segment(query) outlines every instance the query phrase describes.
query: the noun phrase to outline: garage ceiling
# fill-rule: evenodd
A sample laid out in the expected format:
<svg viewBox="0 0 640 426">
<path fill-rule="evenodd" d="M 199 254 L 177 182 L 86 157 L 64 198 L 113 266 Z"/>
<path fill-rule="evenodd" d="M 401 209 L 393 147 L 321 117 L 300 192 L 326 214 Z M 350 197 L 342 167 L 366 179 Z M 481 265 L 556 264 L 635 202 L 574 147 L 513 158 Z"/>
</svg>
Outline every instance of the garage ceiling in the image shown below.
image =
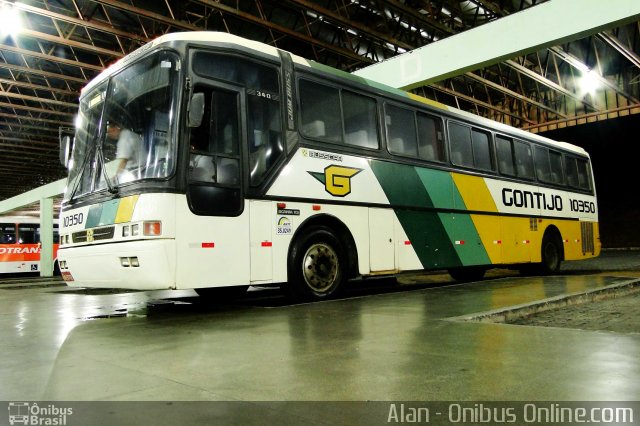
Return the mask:
<svg viewBox="0 0 640 426">
<path fill-rule="evenodd" d="M 544 2 L 532 0 L 273 0 L 181 0 L 26 0 L 18 2 L 0 0 L 0 8 L 15 9 L 24 28 L 15 35 L 7 35 L 8 24 L 0 24 L 0 192 L 1 200 L 64 177 L 66 172 L 58 163 L 58 132 L 60 127 L 71 127 L 81 88 L 103 69 L 127 53 L 158 36 L 169 32 L 200 30 L 224 31 L 270 44 L 349 72 Z M 640 112 L 640 21 L 471 72 L 413 90 L 427 97 L 492 119 L 535 132 L 617 117 Z M 588 94 L 576 83 L 585 68 L 593 70 L 599 87 Z"/>
</svg>

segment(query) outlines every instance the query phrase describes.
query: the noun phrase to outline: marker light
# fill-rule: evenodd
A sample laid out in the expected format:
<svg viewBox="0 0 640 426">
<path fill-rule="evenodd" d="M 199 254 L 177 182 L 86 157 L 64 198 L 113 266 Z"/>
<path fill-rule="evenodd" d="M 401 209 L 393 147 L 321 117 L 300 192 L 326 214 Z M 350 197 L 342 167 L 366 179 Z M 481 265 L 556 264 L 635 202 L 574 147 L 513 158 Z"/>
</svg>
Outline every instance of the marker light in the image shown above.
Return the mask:
<svg viewBox="0 0 640 426">
<path fill-rule="evenodd" d="M 143 222 L 143 235 L 146 236 L 157 236 L 161 235 L 161 231 L 162 229 L 161 225 L 161 221 L 147 221 Z"/>
</svg>

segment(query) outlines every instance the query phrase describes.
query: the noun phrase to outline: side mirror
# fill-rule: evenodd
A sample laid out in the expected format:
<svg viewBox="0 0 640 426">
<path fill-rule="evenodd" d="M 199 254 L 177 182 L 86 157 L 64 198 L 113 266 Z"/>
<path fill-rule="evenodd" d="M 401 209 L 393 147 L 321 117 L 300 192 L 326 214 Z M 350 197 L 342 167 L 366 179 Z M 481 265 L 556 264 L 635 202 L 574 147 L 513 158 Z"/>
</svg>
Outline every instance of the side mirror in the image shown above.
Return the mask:
<svg viewBox="0 0 640 426">
<path fill-rule="evenodd" d="M 67 169 L 73 147 L 74 137 L 69 134 L 69 130 L 61 128 L 59 130 L 59 144 L 60 142 L 59 159 L 60 163 Z"/>
<path fill-rule="evenodd" d="M 189 103 L 188 112 L 188 127 L 193 128 L 199 127 L 202 123 L 203 118 L 204 114 L 205 104 L 205 98 L 204 93 L 200 92 L 201 93 L 194 93 L 191 98 Z"/>
</svg>

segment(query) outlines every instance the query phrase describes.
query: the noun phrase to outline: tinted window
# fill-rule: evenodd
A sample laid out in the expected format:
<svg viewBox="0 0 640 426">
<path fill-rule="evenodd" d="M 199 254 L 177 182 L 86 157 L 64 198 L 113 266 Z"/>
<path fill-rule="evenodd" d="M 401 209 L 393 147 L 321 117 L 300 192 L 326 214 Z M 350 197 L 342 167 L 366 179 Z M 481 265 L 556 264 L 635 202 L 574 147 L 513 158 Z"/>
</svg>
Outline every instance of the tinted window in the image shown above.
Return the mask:
<svg viewBox="0 0 640 426">
<path fill-rule="evenodd" d="M 18 228 L 18 242 L 24 244 L 35 244 L 40 242 L 40 232 L 39 225 L 35 224 L 20 224 Z"/>
<path fill-rule="evenodd" d="M 445 161 L 443 138 L 442 123 L 440 119 L 435 117 L 432 117 L 422 113 L 417 113 L 418 133 L 418 156 L 422 159 L 432 161 Z"/>
<path fill-rule="evenodd" d="M 545 147 L 535 146 L 535 163 L 537 178 L 543 182 L 555 184 L 563 184 L 564 182 L 562 163 L 562 155 L 558 152 L 549 149 Z"/>
<path fill-rule="evenodd" d="M 265 95 L 272 94 L 278 95 L 279 91 L 278 75 L 275 69 L 266 65 L 255 62 L 251 60 L 238 57 L 207 52 L 198 52 L 194 55 L 193 64 L 193 70 L 199 75 L 235 83 L 249 88 L 261 90 Z"/>
<path fill-rule="evenodd" d="M 216 91 L 196 87 L 195 91 L 204 93 L 206 100 L 205 118 L 201 126 L 191 130 L 190 141 L 191 150 L 189 176 L 191 181 L 232 186 L 239 186 L 240 182 L 240 157 L 237 100 L 238 95 L 234 92 Z"/>
<path fill-rule="evenodd" d="M 11 223 L 12 224 L 6 223 L 0 223 L 0 244 L 16 244 L 16 239 L 15 235 L 16 233 L 15 225 Z"/>
<path fill-rule="evenodd" d="M 496 136 L 496 147 L 498 164 L 500 173 L 510 176 L 515 176 L 515 169 L 513 161 L 513 151 L 512 144 L 511 140 L 500 136 Z"/>
<path fill-rule="evenodd" d="M 581 189 L 588 190 L 592 189 L 589 169 L 590 170 L 588 162 L 585 160 L 579 159 L 577 160 L 578 178 L 578 184 Z"/>
<path fill-rule="evenodd" d="M 550 182 L 551 177 L 550 176 L 549 154 L 547 149 L 539 146 L 534 146 L 535 160 L 535 164 L 536 174 L 538 179 L 543 182 Z"/>
<path fill-rule="evenodd" d="M 473 152 L 471 138 L 471 130 L 469 127 L 460 125 L 456 123 L 449 123 L 450 151 L 451 149 L 451 160 L 454 165 L 469 167 L 473 167 Z"/>
<path fill-rule="evenodd" d="M 253 186 L 260 184 L 276 162 L 280 157 L 284 150 L 282 139 L 281 125 L 280 102 L 263 96 L 249 95 L 247 101 L 247 117 L 248 137 L 250 168 L 250 184 Z"/>
<path fill-rule="evenodd" d="M 550 170 L 550 182 L 557 184 L 564 184 L 564 180 L 562 162 L 562 155 L 558 152 L 550 150 L 549 152 Z"/>
<path fill-rule="evenodd" d="M 379 147 L 376 115 L 376 103 L 374 99 L 356 94 L 348 91 L 343 91 L 342 95 L 345 135 L 345 140 L 346 144 L 362 147 L 376 149 Z"/>
<path fill-rule="evenodd" d="M 493 169 L 490 150 L 490 135 L 485 132 L 474 129 L 472 131 L 472 140 L 474 163 L 477 168 L 484 170 L 491 170 Z"/>
<path fill-rule="evenodd" d="M 578 188 L 579 186 L 578 170 L 577 167 L 576 158 L 569 156 L 565 156 L 565 171 L 566 175 L 567 183 L 570 187 Z"/>
<path fill-rule="evenodd" d="M 333 142 L 342 142 L 341 116 L 339 90 L 335 88 L 310 81 L 301 79 L 299 85 L 301 116 L 301 124 L 300 129 L 302 134 L 307 137 L 315 138 Z"/>
<path fill-rule="evenodd" d="M 417 157 L 418 151 L 416 134 L 415 115 L 413 111 L 393 105 L 387 104 L 385 108 L 385 118 L 387 133 L 387 140 L 388 148 L 391 153 L 396 154 Z"/>
<path fill-rule="evenodd" d="M 247 113 L 248 141 L 250 165 L 250 185 L 255 186 L 261 183 L 272 167 L 280 157 L 283 151 L 280 105 L 279 75 L 275 67 L 264 64 L 248 59 L 227 55 L 223 55 L 205 52 L 197 52 L 194 57 L 193 69 L 197 74 L 230 82 L 246 87 L 247 101 Z"/>
<path fill-rule="evenodd" d="M 533 159 L 530 145 L 528 143 L 516 140 L 515 140 L 513 145 L 514 149 L 514 155 L 516 167 L 516 176 L 522 178 L 529 179 L 533 179 L 535 175 L 534 174 Z"/>
</svg>

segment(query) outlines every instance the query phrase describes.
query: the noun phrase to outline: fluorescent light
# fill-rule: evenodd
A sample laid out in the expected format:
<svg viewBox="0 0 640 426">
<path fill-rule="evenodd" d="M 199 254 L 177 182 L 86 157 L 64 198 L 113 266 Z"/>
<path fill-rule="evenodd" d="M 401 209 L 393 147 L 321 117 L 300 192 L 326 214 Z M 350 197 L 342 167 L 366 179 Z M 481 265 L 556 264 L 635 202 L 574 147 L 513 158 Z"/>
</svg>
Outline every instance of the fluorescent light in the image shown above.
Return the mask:
<svg viewBox="0 0 640 426">
<path fill-rule="evenodd" d="M 19 12 L 12 3 L 4 3 L 0 9 L 0 33 L 5 36 L 15 36 L 21 31 L 23 27 L 22 20 L 21 16 Z"/>
<path fill-rule="evenodd" d="M 585 94 L 589 94 L 593 95 L 597 89 L 601 87 L 600 76 L 593 70 L 586 70 L 578 80 L 580 91 Z"/>
</svg>

